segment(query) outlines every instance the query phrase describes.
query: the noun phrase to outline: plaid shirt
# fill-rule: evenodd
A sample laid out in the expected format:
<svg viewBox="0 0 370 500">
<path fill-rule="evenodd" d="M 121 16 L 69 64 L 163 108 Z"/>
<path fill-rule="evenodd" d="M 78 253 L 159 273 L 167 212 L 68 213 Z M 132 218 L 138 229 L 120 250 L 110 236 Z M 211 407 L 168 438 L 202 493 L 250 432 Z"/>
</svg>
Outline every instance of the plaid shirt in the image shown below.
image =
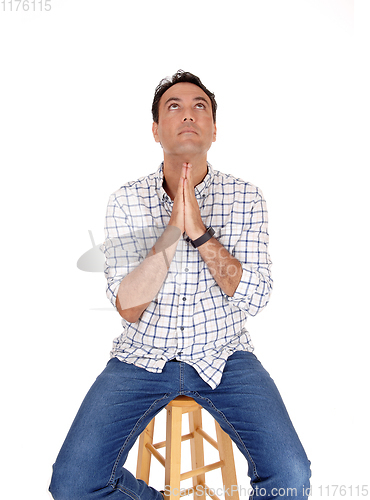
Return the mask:
<svg viewBox="0 0 370 500">
<path fill-rule="evenodd" d="M 267 305 L 272 288 L 270 272 L 271 262 L 268 252 L 267 214 L 265 202 L 261 191 L 253 185 L 231 175 L 215 171 L 208 162 L 208 172 L 202 182 L 194 188 L 204 226 L 212 226 L 216 232 L 214 236 L 242 265 L 243 271 L 240 283 L 232 297 L 227 296 L 218 285 L 197 250 L 188 242 L 186 232 L 179 240 L 176 252 L 160 291 L 151 302 L 137 322 L 131 324 L 122 318 L 123 333 L 114 340 L 111 356 L 153 372 L 161 372 L 166 362 L 172 359 L 183 361 L 194 367 L 205 382 L 214 388 L 219 384 L 227 358 L 237 350 L 254 351 L 248 332 L 244 327 L 248 315 L 254 316 Z M 132 182 L 127 183 L 111 195 L 107 208 L 104 243 L 101 247 L 106 259 L 107 295 L 115 308 L 118 290 L 121 280 L 141 263 L 169 223 L 173 203 L 163 188 L 163 162 L 156 172 Z"/>
</svg>

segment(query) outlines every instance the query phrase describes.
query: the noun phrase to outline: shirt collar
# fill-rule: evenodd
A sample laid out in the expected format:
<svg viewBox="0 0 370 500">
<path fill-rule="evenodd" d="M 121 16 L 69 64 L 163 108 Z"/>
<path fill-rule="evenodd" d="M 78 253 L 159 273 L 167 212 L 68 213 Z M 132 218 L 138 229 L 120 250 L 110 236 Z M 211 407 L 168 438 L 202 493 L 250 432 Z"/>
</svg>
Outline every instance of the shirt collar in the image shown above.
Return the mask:
<svg viewBox="0 0 370 500">
<path fill-rule="evenodd" d="M 202 182 L 195 186 L 195 195 L 197 199 L 203 199 L 207 197 L 209 190 L 214 178 L 214 171 L 210 163 L 207 162 L 208 171 Z M 155 174 L 156 188 L 160 200 L 171 201 L 169 197 L 163 187 L 163 180 L 164 178 L 163 173 L 163 169 L 164 163 L 162 162 L 157 170 Z"/>
</svg>

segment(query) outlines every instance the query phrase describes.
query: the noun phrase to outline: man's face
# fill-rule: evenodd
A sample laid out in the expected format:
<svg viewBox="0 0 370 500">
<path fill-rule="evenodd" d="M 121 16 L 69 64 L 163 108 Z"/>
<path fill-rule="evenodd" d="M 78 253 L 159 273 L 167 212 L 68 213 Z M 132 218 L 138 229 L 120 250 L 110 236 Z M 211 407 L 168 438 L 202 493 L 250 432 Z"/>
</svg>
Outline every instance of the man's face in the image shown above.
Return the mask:
<svg viewBox="0 0 370 500">
<path fill-rule="evenodd" d="M 199 155 L 206 154 L 212 144 L 216 139 L 216 126 L 213 120 L 211 101 L 204 91 L 196 85 L 188 82 L 184 82 L 173 85 L 162 96 L 159 103 L 159 116 L 158 123 L 153 123 L 153 134 L 156 141 L 161 143 L 165 154 L 170 155 Z"/>
</svg>

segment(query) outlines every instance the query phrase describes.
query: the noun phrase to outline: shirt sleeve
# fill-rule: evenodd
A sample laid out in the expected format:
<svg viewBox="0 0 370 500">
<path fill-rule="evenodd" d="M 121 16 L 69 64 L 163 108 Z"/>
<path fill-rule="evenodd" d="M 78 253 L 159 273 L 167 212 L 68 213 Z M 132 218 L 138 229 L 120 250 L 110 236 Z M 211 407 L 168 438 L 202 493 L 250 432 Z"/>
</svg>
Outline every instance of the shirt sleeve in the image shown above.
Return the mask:
<svg viewBox="0 0 370 500">
<path fill-rule="evenodd" d="M 128 215 L 125 213 L 124 209 L 119 203 L 115 193 L 110 196 L 107 208 L 105 223 L 105 242 L 99 247 L 105 256 L 105 265 L 104 272 L 107 280 L 106 293 L 108 298 L 116 309 L 116 299 L 119 287 L 122 279 L 137 267 L 144 258 L 143 249 L 139 244 Z"/>
<path fill-rule="evenodd" d="M 228 302 L 252 316 L 254 316 L 264 308 L 269 301 L 273 285 L 273 281 L 271 277 L 271 260 L 269 256 L 268 249 L 269 236 L 268 233 L 268 217 L 266 205 L 263 195 L 260 189 L 256 187 L 256 195 L 250 211 L 246 216 L 245 224 L 240 238 L 237 242 L 232 253 L 234 257 L 238 259 L 242 266 L 242 276 L 239 284 L 233 296 L 228 298 Z"/>
</svg>

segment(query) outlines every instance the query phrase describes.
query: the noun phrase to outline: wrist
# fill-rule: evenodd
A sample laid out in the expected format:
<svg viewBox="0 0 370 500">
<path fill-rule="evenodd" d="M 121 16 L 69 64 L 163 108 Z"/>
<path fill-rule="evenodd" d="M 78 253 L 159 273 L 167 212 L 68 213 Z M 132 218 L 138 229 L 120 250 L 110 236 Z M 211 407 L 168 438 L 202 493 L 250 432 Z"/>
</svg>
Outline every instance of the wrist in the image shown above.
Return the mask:
<svg viewBox="0 0 370 500">
<path fill-rule="evenodd" d="M 194 241 L 205 234 L 207 230 L 207 227 L 203 225 L 203 226 L 191 231 L 191 233 L 187 233 L 190 239 Z"/>
<path fill-rule="evenodd" d="M 214 229 L 210 226 L 211 227 L 208 227 L 205 233 L 199 237 L 194 240 L 191 240 L 191 243 L 194 248 L 198 248 L 199 247 L 211 239 L 215 233 Z"/>
</svg>

